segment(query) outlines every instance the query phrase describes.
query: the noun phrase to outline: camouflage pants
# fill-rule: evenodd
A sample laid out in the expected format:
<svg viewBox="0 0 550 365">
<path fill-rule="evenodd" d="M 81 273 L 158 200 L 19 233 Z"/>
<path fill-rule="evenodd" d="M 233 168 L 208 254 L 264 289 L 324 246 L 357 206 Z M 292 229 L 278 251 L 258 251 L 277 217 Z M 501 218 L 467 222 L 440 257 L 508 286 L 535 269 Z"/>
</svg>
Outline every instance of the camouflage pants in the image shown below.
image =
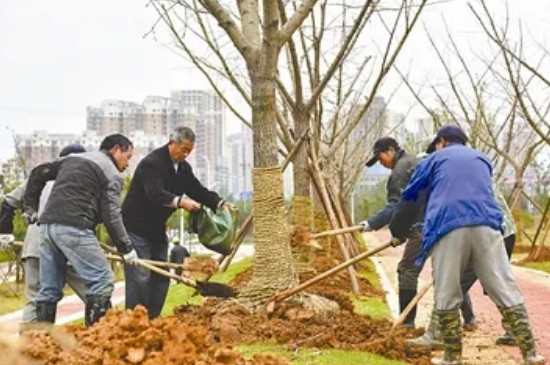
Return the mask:
<svg viewBox="0 0 550 365">
<path fill-rule="evenodd" d="M 462 303 L 463 299 L 461 284 L 461 277 L 470 262 L 477 276 L 493 302 L 499 307 L 511 307 L 523 303 L 523 298 L 521 292 L 517 286 L 511 269 L 500 232 L 486 226 L 477 226 L 458 228 L 448 233 L 437 242 L 432 251 L 432 273 L 435 283 L 434 298 L 436 311 L 450 311 L 458 309 Z"/>
</svg>

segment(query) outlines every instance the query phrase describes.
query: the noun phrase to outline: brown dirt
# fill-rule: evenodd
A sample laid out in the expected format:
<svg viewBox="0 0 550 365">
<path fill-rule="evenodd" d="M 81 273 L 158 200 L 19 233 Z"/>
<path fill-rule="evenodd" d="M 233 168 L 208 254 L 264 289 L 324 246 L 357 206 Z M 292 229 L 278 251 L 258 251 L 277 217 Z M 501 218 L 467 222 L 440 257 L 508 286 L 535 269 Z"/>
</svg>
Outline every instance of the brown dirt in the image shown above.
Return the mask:
<svg viewBox="0 0 550 365">
<path fill-rule="evenodd" d="M 185 323 L 175 317 L 157 319 L 149 321 L 146 310 L 141 306 L 132 311 L 110 310 L 100 322 L 90 328 L 79 326 L 68 326 L 67 330 L 75 337 L 75 346 L 64 346 L 54 339 L 59 336 L 49 336 L 42 332 L 30 332 L 27 338 L 24 354 L 38 360 L 42 361 L 47 365 L 86 365 L 90 364 L 115 365 L 139 364 L 146 365 L 290 365 L 289 360 L 268 356 L 255 356 L 250 360 L 246 360 L 230 346 L 216 341 L 206 328 Z"/>
<path fill-rule="evenodd" d="M 404 339 L 420 335 L 422 331 L 414 331 L 401 328 L 397 329 L 391 337 L 387 335 L 393 323 L 386 320 L 378 321 L 353 313 L 353 307 L 349 294 L 349 276 L 345 270 L 312 286 L 307 292 L 324 296 L 337 302 L 342 310 L 328 318 L 320 318 L 311 311 L 303 308 L 299 299 L 282 303 L 271 314 L 251 311 L 243 305 L 236 304 L 232 306 L 224 305 L 221 311 L 218 300 L 210 300 L 202 307 L 186 305 L 178 308 L 175 313 L 182 321 L 191 325 L 206 327 L 220 342 L 233 344 L 240 343 L 274 342 L 286 345 L 291 349 L 303 347 L 333 348 L 368 351 L 380 354 L 388 358 L 420 365 L 429 364 L 429 351 L 412 347 L 405 343 Z M 326 257 L 314 259 L 315 273 L 301 273 L 300 280 L 302 282 L 336 265 L 339 261 Z M 363 278 L 358 278 L 362 294 L 373 296 L 382 296 L 383 292 L 372 285 Z M 231 285 L 237 287 L 244 286 L 251 276 L 253 270 L 249 269 L 237 276 Z"/>
<path fill-rule="evenodd" d="M 200 280 L 211 276 L 217 272 L 218 266 L 217 261 L 209 257 L 190 257 L 185 259 L 184 264 L 184 271 L 183 273 L 185 276 L 195 278 Z"/>
</svg>

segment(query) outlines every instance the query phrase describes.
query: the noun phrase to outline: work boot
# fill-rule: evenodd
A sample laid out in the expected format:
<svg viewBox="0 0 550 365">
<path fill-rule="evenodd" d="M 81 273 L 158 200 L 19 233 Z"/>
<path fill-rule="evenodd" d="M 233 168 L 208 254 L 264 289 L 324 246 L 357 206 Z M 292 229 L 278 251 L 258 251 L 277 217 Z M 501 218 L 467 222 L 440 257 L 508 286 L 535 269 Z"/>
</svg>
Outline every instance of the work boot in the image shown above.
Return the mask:
<svg viewBox="0 0 550 365">
<path fill-rule="evenodd" d="M 544 364 L 545 362 L 544 358 L 536 354 L 535 344 L 526 309 L 523 303 L 515 306 L 504 308 L 498 307 L 503 317 L 503 325 L 505 329 L 510 327 L 510 332 L 514 337 L 520 349 L 525 365 L 531 365 Z"/>
<path fill-rule="evenodd" d="M 433 309 L 430 319 L 429 325 L 426 332 L 422 336 L 412 339 L 407 339 L 406 342 L 412 345 L 426 347 L 432 349 L 439 349 L 443 348 L 443 343 L 440 329 L 439 320 L 437 312 Z"/>
<path fill-rule="evenodd" d="M 110 297 L 108 296 L 90 294 L 86 296 L 85 315 L 85 325 L 88 327 L 92 325 L 97 322 L 100 318 L 104 316 L 107 311 L 112 307 L 111 304 Z"/>
<path fill-rule="evenodd" d="M 474 317 L 474 319 L 471 320 L 463 323 L 462 327 L 465 332 L 472 332 L 476 330 L 477 328 L 477 324 Z"/>
<path fill-rule="evenodd" d="M 432 358 L 431 363 L 435 365 L 457 365 L 462 364 L 462 359 L 461 324 L 460 315 L 458 310 L 453 310 L 449 311 L 436 311 L 439 318 L 440 325 L 444 346 L 444 352 L 442 358 Z"/>
<path fill-rule="evenodd" d="M 50 333 L 56 320 L 57 303 L 47 302 L 37 302 L 36 305 L 37 318 L 37 322 L 32 325 L 33 330 L 44 330 Z"/>
<path fill-rule="evenodd" d="M 514 337 L 510 332 L 506 331 L 503 335 L 499 336 L 495 341 L 496 344 L 498 345 L 513 346 L 517 346 L 517 343 Z"/>
<path fill-rule="evenodd" d="M 417 293 L 417 291 L 413 289 L 399 289 L 399 297 L 400 313 L 402 313 L 409 303 L 413 300 Z M 415 320 L 417 307 L 415 306 L 409 313 L 406 317 L 403 323 L 403 327 L 414 328 L 415 326 Z"/>
</svg>

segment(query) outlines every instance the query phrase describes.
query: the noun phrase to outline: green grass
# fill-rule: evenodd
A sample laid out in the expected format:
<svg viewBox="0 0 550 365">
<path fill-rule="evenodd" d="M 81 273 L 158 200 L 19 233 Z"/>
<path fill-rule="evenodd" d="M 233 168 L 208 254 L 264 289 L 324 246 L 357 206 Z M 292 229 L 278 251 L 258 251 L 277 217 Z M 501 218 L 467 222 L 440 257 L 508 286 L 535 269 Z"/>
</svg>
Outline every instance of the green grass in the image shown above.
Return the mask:
<svg viewBox="0 0 550 365">
<path fill-rule="evenodd" d="M 260 345 L 240 345 L 235 347 L 247 358 L 251 358 L 253 354 L 268 354 L 280 357 L 285 357 L 291 360 L 291 364 L 296 365 L 363 365 L 367 364 L 372 365 L 401 365 L 406 363 L 390 360 L 374 354 L 363 352 L 326 349 L 300 349 L 299 352 L 293 352 L 280 345 L 272 345 L 262 344 Z"/>
<path fill-rule="evenodd" d="M 10 287 L 9 288 L 7 284 L 0 284 L 0 299 L 1 303 L 0 308 L 0 315 L 12 312 L 16 310 L 20 309 L 24 306 L 26 302 L 26 298 L 24 294 L 23 288 L 23 284 L 10 283 Z M 15 289 L 16 293 L 17 291 L 18 296 L 15 295 L 10 288 Z"/>
<path fill-rule="evenodd" d="M 13 260 L 14 258 L 14 253 L 11 249 L 9 250 L 0 250 L 0 263 L 3 262 L 8 262 Z"/>
<path fill-rule="evenodd" d="M 194 296 L 195 291 L 193 288 L 180 284 L 170 285 L 165 304 L 161 313 L 161 316 L 167 316 L 172 315 L 175 308 L 184 304 L 192 304 L 201 305 L 203 297 L 198 294 Z M 215 274 L 210 280 L 211 282 L 228 283 L 236 277 L 241 272 L 252 266 L 252 258 L 247 258 L 234 264 L 230 265 L 226 272 Z"/>
<path fill-rule="evenodd" d="M 391 319 L 391 313 L 386 302 L 385 302 L 383 298 L 377 297 L 356 297 L 352 296 L 351 298 L 354 306 L 354 312 L 360 315 L 366 316 L 370 317 L 375 320 L 387 319 Z"/>
<path fill-rule="evenodd" d="M 376 320 L 385 319 L 392 319 L 391 313 L 387 304 L 383 298 L 376 296 L 363 296 L 357 297 L 350 293 L 350 296 L 354 306 L 354 311 L 358 314 L 371 317 Z M 369 260 L 365 260 L 362 264 L 365 268 L 360 274 L 371 283 L 375 288 L 381 288 L 380 278 L 379 277 L 375 270 L 374 263 Z"/>
<path fill-rule="evenodd" d="M 542 271 L 548 273 L 550 273 L 550 261 L 547 261 L 543 262 L 532 262 L 524 264 L 523 266 L 526 267 L 533 269 Z"/>
</svg>

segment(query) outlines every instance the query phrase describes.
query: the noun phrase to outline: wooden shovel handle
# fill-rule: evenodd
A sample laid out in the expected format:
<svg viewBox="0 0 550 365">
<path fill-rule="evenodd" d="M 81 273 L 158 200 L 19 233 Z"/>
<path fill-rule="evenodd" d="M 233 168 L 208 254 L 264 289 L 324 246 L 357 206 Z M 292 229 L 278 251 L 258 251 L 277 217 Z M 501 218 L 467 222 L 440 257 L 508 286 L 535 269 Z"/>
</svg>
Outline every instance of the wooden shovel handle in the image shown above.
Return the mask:
<svg viewBox="0 0 550 365">
<path fill-rule="evenodd" d="M 329 236 L 348 233 L 355 232 L 361 230 L 362 226 L 353 226 L 349 227 L 339 229 L 331 230 L 330 230 L 314 234 L 311 235 L 311 239 L 315 239 L 327 236 Z"/>
<path fill-rule="evenodd" d="M 393 332 L 396 327 L 402 324 L 407 316 L 431 287 L 433 284 L 433 280 L 429 280 L 431 281 L 426 284 L 425 284 L 417 294 L 405 308 L 398 318 L 397 318 L 392 327 L 390 331 L 390 335 Z"/>
<path fill-rule="evenodd" d="M 387 242 L 370 250 L 360 254 L 340 264 L 333 268 L 328 270 L 321 274 L 295 287 L 285 291 L 279 293 L 274 295 L 268 302 L 277 302 L 285 299 L 295 294 L 336 273 L 352 265 L 365 259 L 366 258 L 386 249 L 391 246 L 391 242 Z"/>
<path fill-rule="evenodd" d="M 147 269 L 160 275 L 173 279 L 193 288 L 197 288 L 197 285 L 195 281 L 185 277 L 176 275 L 146 262 L 141 259 L 136 260 L 137 265 Z"/>
<path fill-rule="evenodd" d="M 153 260 L 141 259 L 141 261 L 159 267 L 164 267 L 169 268 L 180 269 L 184 270 L 185 269 L 185 265 L 184 264 L 180 264 L 168 262 L 160 261 Z M 107 259 L 114 261 L 123 262 L 124 260 L 120 256 L 111 254 L 106 254 Z"/>
</svg>

